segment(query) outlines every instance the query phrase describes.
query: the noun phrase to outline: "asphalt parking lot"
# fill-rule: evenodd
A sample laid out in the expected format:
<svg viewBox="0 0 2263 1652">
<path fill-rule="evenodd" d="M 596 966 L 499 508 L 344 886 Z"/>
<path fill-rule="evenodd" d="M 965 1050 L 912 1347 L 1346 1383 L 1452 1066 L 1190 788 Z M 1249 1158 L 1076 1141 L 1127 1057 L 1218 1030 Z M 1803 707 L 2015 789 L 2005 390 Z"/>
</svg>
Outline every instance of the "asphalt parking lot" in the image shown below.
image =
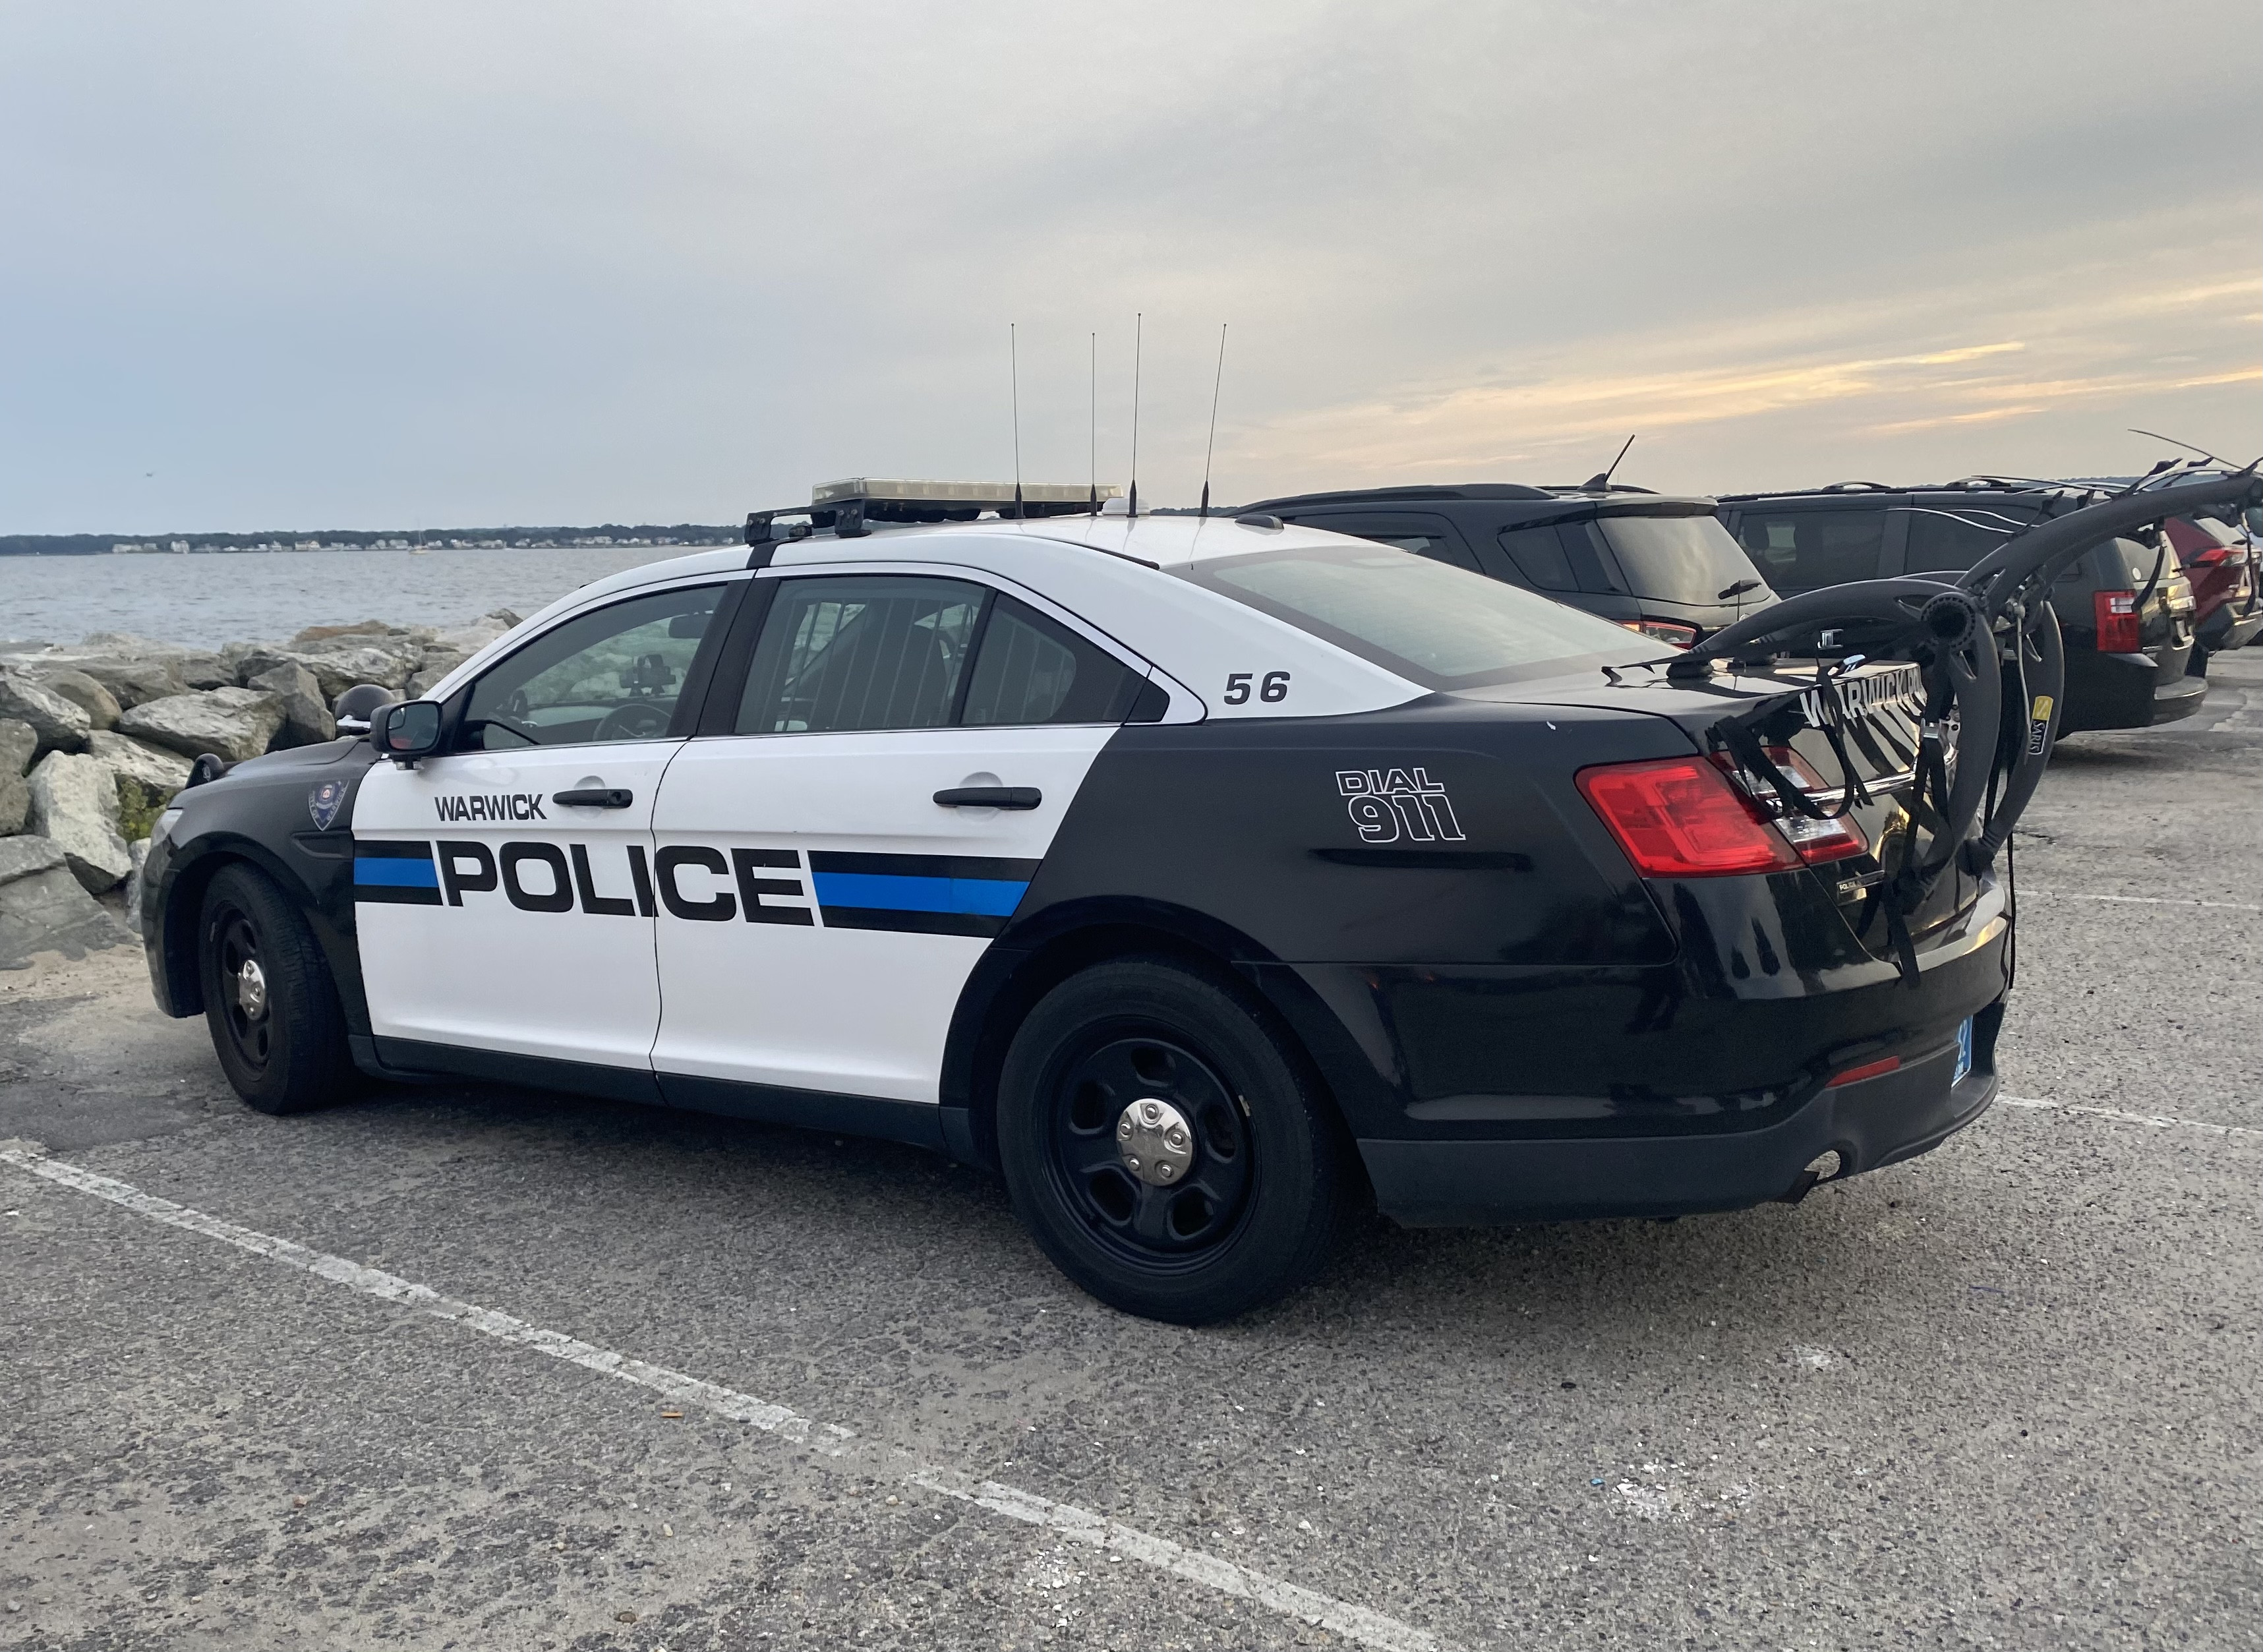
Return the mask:
<svg viewBox="0 0 2263 1652">
<path fill-rule="evenodd" d="M 0 1648 L 1462 1647 L 2239 1647 L 2263 1644 L 2257 1042 L 2263 971 L 2263 650 L 2222 658 L 2202 715 L 2158 732 L 2078 736 L 2061 749 L 2017 846 L 2024 924 L 1998 1107 L 1934 1155 L 1779 1206 L 1687 1221 L 1421 1233 L 1362 1222 L 1321 1281 L 1273 1311 L 1199 1332 L 1125 1319 L 1081 1297 L 1021 1236 L 998 1186 L 912 1149 L 502 1089 L 406 1090 L 287 1121 L 249 1114 L 224 1089 L 201 1025 L 157 1017 L 133 950 L 0 977 Z"/>
</svg>

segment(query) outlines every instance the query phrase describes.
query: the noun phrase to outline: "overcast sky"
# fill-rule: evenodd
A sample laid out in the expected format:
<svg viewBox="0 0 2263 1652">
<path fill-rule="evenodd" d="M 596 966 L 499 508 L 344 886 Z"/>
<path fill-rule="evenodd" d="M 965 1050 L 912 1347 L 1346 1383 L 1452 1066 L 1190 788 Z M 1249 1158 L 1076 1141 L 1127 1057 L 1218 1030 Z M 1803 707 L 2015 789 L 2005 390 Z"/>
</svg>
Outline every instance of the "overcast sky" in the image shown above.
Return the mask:
<svg viewBox="0 0 2263 1652">
<path fill-rule="evenodd" d="M 2132 469 L 2164 451 L 2124 431 L 2143 425 L 2246 457 L 2263 448 L 2263 247 L 2253 5 L 2224 0 L 1791 4 L 1785 0 L 1420 4 L 857 4 L 835 0 L 254 4 L 12 0 L 0 6 L 0 533 L 731 519 L 838 475 L 1010 476 L 1008 324 L 1019 324 L 1023 468 L 1030 480 L 1085 480 L 1090 336 L 1097 332 L 1100 474 L 1120 483 L 1128 463 L 1134 314 L 1145 311 L 1142 501 L 1193 503 L 1220 322 L 1231 325 L 1217 442 L 1217 497 L 1406 481 L 1581 479 L 1639 431 L 1622 479 L 1675 490 Z"/>
</svg>

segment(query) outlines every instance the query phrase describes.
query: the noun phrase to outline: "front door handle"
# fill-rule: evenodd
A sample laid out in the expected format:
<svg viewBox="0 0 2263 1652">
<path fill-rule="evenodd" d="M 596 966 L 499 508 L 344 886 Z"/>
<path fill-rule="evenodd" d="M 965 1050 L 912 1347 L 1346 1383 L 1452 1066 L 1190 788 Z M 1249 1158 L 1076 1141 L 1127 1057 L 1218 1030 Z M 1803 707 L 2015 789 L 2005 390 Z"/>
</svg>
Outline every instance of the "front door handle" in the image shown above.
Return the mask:
<svg viewBox="0 0 2263 1652">
<path fill-rule="evenodd" d="M 1042 793 L 1038 788 L 1023 786 L 971 786 L 944 789 L 934 793 L 933 801 L 939 806 L 949 808 L 988 808 L 1018 810 L 1036 809 L 1042 805 Z"/>
<path fill-rule="evenodd" d="M 561 791 L 553 794 L 553 801 L 565 807 L 616 809 L 630 808 L 633 801 L 633 792 L 625 788 L 582 787 Z"/>
</svg>

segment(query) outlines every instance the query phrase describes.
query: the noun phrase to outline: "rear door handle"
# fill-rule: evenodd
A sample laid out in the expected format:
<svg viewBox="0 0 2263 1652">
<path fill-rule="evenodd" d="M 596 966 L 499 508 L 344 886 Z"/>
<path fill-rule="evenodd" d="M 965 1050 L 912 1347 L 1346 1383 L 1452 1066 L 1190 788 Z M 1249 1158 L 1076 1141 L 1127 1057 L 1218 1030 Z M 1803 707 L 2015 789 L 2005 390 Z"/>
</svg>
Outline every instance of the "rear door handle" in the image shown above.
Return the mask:
<svg viewBox="0 0 2263 1652">
<path fill-rule="evenodd" d="M 972 786 L 944 789 L 934 793 L 933 801 L 939 806 L 949 808 L 989 808 L 1019 810 L 1035 809 L 1042 805 L 1042 793 L 1038 788 L 1022 786 Z"/>
<path fill-rule="evenodd" d="M 565 807 L 616 809 L 630 808 L 633 801 L 633 792 L 625 788 L 586 787 L 565 790 L 553 794 L 553 801 Z"/>
</svg>

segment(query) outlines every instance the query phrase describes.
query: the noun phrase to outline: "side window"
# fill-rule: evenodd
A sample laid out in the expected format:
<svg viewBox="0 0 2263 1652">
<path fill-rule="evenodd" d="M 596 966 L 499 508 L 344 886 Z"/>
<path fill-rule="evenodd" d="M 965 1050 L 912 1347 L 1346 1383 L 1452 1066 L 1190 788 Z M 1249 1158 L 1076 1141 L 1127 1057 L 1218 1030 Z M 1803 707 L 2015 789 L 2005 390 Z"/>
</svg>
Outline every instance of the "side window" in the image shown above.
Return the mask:
<svg viewBox="0 0 2263 1652">
<path fill-rule="evenodd" d="M 1905 570 L 1909 572 L 1962 570 L 1970 568 L 2006 540 L 2013 525 L 1994 518 L 2009 516 L 2021 522 L 2032 520 L 2032 511 L 2007 511 L 1996 504 L 1975 504 L 1969 511 L 1977 521 L 1962 520 L 1926 509 L 1910 515 Z"/>
<path fill-rule="evenodd" d="M 1580 589 L 1568 556 L 1555 526 L 1505 530 L 1499 535 L 1501 547 L 1525 578 L 1538 590 L 1554 591 L 1569 591 Z"/>
<path fill-rule="evenodd" d="M 984 627 L 961 721 L 967 726 L 1116 723 L 1125 721 L 1144 679 L 1094 645 L 1011 597 L 998 595 Z"/>
<path fill-rule="evenodd" d="M 1439 534 L 1412 534 L 1367 533 L 1360 536 L 1416 554 L 1472 571 L 1479 571 L 1474 557 L 1468 554 L 1461 546 Z"/>
<path fill-rule="evenodd" d="M 1753 510 L 1741 516 L 1738 529 L 1739 540 L 1772 587 L 1782 595 L 1876 577 L 1886 518 L 1883 510 L 1774 511 Z"/>
<path fill-rule="evenodd" d="M 1304 525 L 1364 539 L 1475 573 L 1484 572 L 1475 557 L 1441 517 L 1413 514 L 1357 515 L 1330 513 L 1291 519 Z"/>
<path fill-rule="evenodd" d="M 630 598 L 576 617 L 546 632 L 490 669 L 473 685 L 458 743 L 461 749 L 494 750 L 657 739 L 669 735 L 679 693 L 725 588 L 709 584 Z"/>
<path fill-rule="evenodd" d="M 970 583 L 924 576 L 847 576 L 782 580 L 756 643 L 734 729 L 741 735 L 934 728 L 951 723 L 987 590 Z"/>
</svg>

